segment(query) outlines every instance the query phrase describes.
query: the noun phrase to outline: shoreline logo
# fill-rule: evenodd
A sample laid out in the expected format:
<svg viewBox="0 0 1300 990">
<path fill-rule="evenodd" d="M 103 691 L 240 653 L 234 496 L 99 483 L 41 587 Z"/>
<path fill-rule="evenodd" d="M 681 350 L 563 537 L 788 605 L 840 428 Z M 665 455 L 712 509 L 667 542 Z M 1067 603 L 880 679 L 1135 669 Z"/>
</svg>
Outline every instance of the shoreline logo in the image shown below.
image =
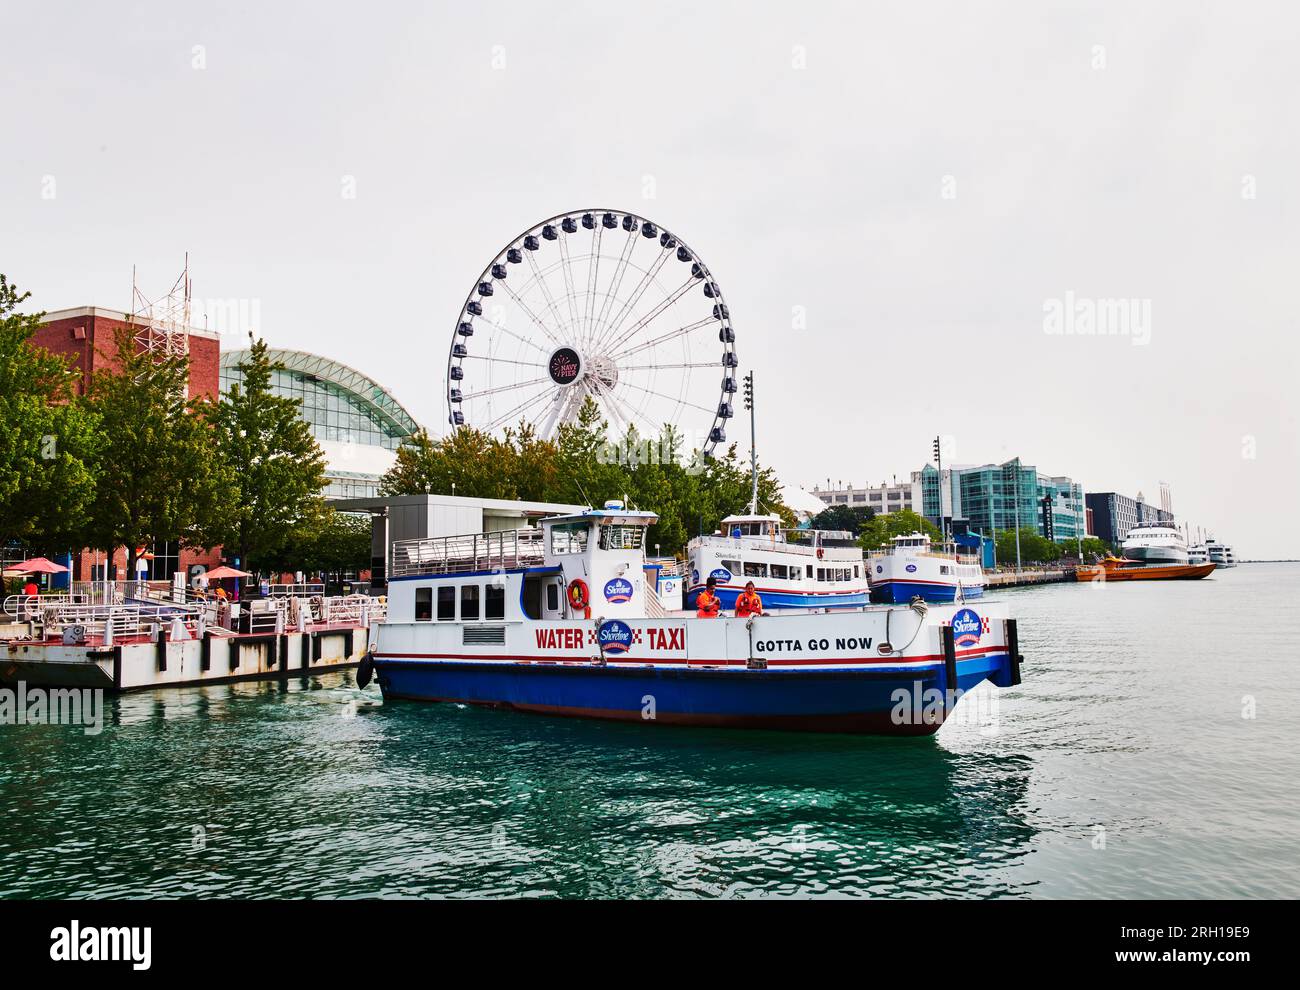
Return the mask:
<svg viewBox="0 0 1300 990">
<path fill-rule="evenodd" d="M 25 682 L 18 681 L 16 688 L 0 688 L 0 725 L 39 725 L 50 724 L 83 726 L 85 735 L 98 735 L 103 729 L 104 693 L 103 689 L 62 689 L 28 688 Z"/>
<path fill-rule="evenodd" d="M 720 567 L 713 570 L 709 575 L 716 579 L 721 584 L 727 584 L 731 582 L 733 577 L 732 573 L 726 568 Z"/>
<path fill-rule="evenodd" d="M 598 633 L 599 643 L 605 653 L 620 654 L 625 653 L 630 649 L 632 634 L 630 627 L 618 620 L 610 620 L 601 625 Z"/>
<path fill-rule="evenodd" d="M 82 929 L 78 920 L 73 920 L 68 928 L 58 927 L 51 930 L 50 958 L 54 961 L 131 961 L 133 970 L 144 971 L 151 967 L 151 927 L 89 927 Z"/>
<path fill-rule="evenodd" d="M 978 644 L 983 631 L 983 623 L 979 615 L 969 608 L 961 610 L 955 614 L 952 620 L 952 626 L 954 634 L 954 642 L 957 647 L 969 647 Z"/>
<path fill-rule="evenodd" d="M 1134 347 L 1150 344 L 1152 299 L 1148 298 L 1100 298 L 1078 297 L 1072 290 L 1066 292 L 1064 298 L 1047 298 L 1043 304 L 1043 331 L 1048 336 L 1129 336 Z"/>
<path fill-rule="evenodd" d="M 610 603 L 626 603 L 632 598 L 633 590 L 631 583 L 622 578 L 615 578 L 606 583 L 604 587 L 604 596 Z"/>
</svg>

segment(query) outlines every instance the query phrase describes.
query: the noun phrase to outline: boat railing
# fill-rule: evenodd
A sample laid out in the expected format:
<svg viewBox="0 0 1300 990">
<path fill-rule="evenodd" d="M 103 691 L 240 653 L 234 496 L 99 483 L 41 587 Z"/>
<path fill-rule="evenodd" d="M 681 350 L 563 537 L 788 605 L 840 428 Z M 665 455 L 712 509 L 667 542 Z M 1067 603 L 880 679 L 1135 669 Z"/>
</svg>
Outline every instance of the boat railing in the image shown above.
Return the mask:
<svg viewBox="0 0 1300 990">
<path fill-rule="evenodd" d="M 77 604 L 84 603 L 84 596 L 56 593 L 52 594 L 24 595 L 18 594 L 5 596 L 1 610 L 4 614 L 23 621 L 38 618 L 46 606 L 61 604 Z"/>
<path fill-rule="evenodd" d="M 166 636 L 177 621 L 181 622 L 189 636 L 197 635 L 201 610 L 179 605 L 101 604 L 53 604 L 43 610 L 40 620 L 43 636 L 59 637 L 67 630 L 80 627 L 86 637 L 98 638 L 107 646 L 120 638 L 152 637 L 160 632 Z"/>
<path fill-rule="evenodd" d="M 858 559 L 859 550 L 855 547 L 828 546 L 822 547 L 815 547 L 809 544 L 775 541 L 768 537 L 753 536 L 736 538 L 714 535 L 706 537 L 697 537 L 689 542 L 688 551 L 705 547 L 731 549 L 739 551 L 750 550 L 763 550 L 797 555 L 803 557 L 816 557 L 820 549 L 824 558 L 852 561 Z"/>
<path fill-rule="evenodd" d="M 449 574 L 510 569 L 535 565 L 544 561 L 544 532 L 539 529 L 520 529 L 468 535 L 397 541 L 392 544 L 389 577 L 398 577 L 431 574 Z"/>
<path fill-rule="evenodd" d="M 904 547 L 905 550 L 914 551 L 913 555 L 920 557 L 930 557 L 963 564 L 974 564 L 978 565 L 982 563 L 981 558 L 977 555 L 971 555 L 928 550 L 922 550 L 918 548 Z M 868 551 L 867 559 L 878 559 L 891 556 L 897 548 L 882 548 Z"/>
</svg>

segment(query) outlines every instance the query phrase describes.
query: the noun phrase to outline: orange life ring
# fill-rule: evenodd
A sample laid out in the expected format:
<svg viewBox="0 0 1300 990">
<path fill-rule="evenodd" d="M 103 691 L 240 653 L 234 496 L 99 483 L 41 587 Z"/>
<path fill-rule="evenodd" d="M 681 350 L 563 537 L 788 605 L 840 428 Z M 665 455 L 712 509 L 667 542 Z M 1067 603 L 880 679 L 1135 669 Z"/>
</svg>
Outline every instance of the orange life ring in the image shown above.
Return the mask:
<svg viewBox="0 0 1300 990">
<path fill-rule="evenodd" d="M 587 608 L 589 601 L 589 592 L 587 584 L 580 578 L 575 578 L 569 583 L 567 591 L 570 606 L 576 610 L 583 610 Z"/>
<path fill-rule="evenodd" d="M 816 551 L 816 557 L 819 559 L 823 559 L 824 555 L 824 550 L 822 547 L 818 547 Z"/>
</svg>

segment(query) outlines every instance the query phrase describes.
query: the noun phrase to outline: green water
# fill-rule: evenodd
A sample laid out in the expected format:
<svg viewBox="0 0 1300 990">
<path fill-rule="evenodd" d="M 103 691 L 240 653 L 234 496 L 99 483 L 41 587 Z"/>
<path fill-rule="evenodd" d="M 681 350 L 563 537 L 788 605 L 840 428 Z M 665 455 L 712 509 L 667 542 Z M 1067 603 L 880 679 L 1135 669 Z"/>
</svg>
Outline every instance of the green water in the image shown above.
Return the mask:
<svg viewBox="0 0 1300 990">
<path fill-rule="evenodd" d="M 1294 854 L 1300 775 L 1296 632 L 1288 609 L 1300 588 L 1300 566 L 1248 564 L 1199 582 L 1047 587 L 1004 592 L 1019 616 L 1027 663 L 1022 687 L 964 700 L 976 714 L 923 741 L 691 730 L 588 722 L 415 703 L 382 704 L 374 685 L 362 693 L 346 673 L 300 681 L 161 691 L 109 699 L 107 725 L 97 737 L 70 726 L 0 726 L 0 897 L 365 897 L 485 896 L 576 897 L 922 896 L 1225 897 L 1300 895 L 1300 858 Z M 1255 700 L 1255 718 L 1242 718 L 1248 695 Z"/>
</svg>

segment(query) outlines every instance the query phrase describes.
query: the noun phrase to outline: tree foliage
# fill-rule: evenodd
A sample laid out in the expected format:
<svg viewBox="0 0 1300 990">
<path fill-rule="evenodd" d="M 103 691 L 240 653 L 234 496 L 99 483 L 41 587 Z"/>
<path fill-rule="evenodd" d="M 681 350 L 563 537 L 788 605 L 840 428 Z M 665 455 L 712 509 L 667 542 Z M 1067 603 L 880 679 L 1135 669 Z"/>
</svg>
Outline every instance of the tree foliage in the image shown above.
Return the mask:
<svg viewBox="0 0 1300 990">
<path fill-rule="evenodd" d="M 937 527 L 927 519 L 909 508 L 896 511 L 876 516 L 863 526 L 859 542 L 865 550 L 881 549 L 887 547 L 894 537 L 906 535 L 917 532 L 928 534 L 932 541 L 938 542 L 942 539 L 942 535 Z"/>
<path fill-rule="evenodd" d="M 808 527 L 818 530 L 840 530 L 859 535 L 862 529 L 875 518 L 876 512 L 869 506 L 830 505 L 811 519 Z"/>
<path fill-rule="evenodd" d="M 273 365 L 264 339 L 252 340 L 248 358 L 241 365 L 242 383 L 233 383 L 219 402 L 207 407 L 218 457 L 235 481 L 231 510 L 216 517 L 212 525 L 204 527 L 204 543 L 224 546 L 228 552 L 237 552 L 243 568 L 275 557 L 287 542 L 294 528 L 314 521 L 321 511 L 325 458 L 308 425 L 301 417 L 300 400 L 274 394 L 272 384 Z"/>
<path fill-rule="evenodd" d="M 264 570 L 295 571 L 330 573 L 358 572 L 371 567 L 371 519 L 367 516 L 339 512 L 324 506 L 293 527 L 274 552 L 260 555 L 259 559 Z"/>
<path fill-rule="evenodd" d="M 542 439 L 525 423 L 498 439 L 468 427 L 437 440 L 422 432 L 410 438 L 398 451 L 396 464 L 384 477 L 380 490 L 386 495 L 447 494 L 599 506 L 609 499 L 626 499 L 631 506 L 655 512 L 660 520 L 649 530 L 648 543 L 666 553 L 677 553 L 693 535 L 715 531 L 724 516 L 748 510 L 751 494 L 750 466 L 739 458 L 735 444 L 713 459 L 686 449 L 681 433 L 667 425 L 657 438 L 641 437 L 633 428 L 613 440 L 595 402 L 588 398 L 573 423 L 560 425 L 553 441 Z M 787 525 L 794 525 L 794 515 L 781 501 L 779 483 L 770 468 L 759 468 L 759 511 L 779 513 Z"/>
<path fill-rule="evenodd" d="M 188 358 L 181 356 L 163 356 L 137 350 L 134 328 L 129 323 L 116 333 L 115 368 L 94 373 L 88 400 L 101 425 L 103 437 L 94 469 L 98 486 L 82 544 L 110 551 L 122 545 L 127 549 L 128 574 L 134 574 L 138 549 L 158 541 L 177 541 L 193 546 L 210 546 L 202 532 L 219 529 L 236 496 L 233 473 L 217 452 L 212 427 L 205 413 L 207 400 L 187 401 Z"/>
<path fill-rule="evenodd" d="M 15 541 L 39 541 L 52 549 L 77 531 L 97 489 L 92 465 L 102 444 L 96 416 L 74 391 L 78 374 L 67 360 L 32 344 L 42 313 L 21 314 L 16 309 L 29 297 L 0 274 L 0 422 L 5 426 L 0 433 L 0 545 Z"/>
</svg>

